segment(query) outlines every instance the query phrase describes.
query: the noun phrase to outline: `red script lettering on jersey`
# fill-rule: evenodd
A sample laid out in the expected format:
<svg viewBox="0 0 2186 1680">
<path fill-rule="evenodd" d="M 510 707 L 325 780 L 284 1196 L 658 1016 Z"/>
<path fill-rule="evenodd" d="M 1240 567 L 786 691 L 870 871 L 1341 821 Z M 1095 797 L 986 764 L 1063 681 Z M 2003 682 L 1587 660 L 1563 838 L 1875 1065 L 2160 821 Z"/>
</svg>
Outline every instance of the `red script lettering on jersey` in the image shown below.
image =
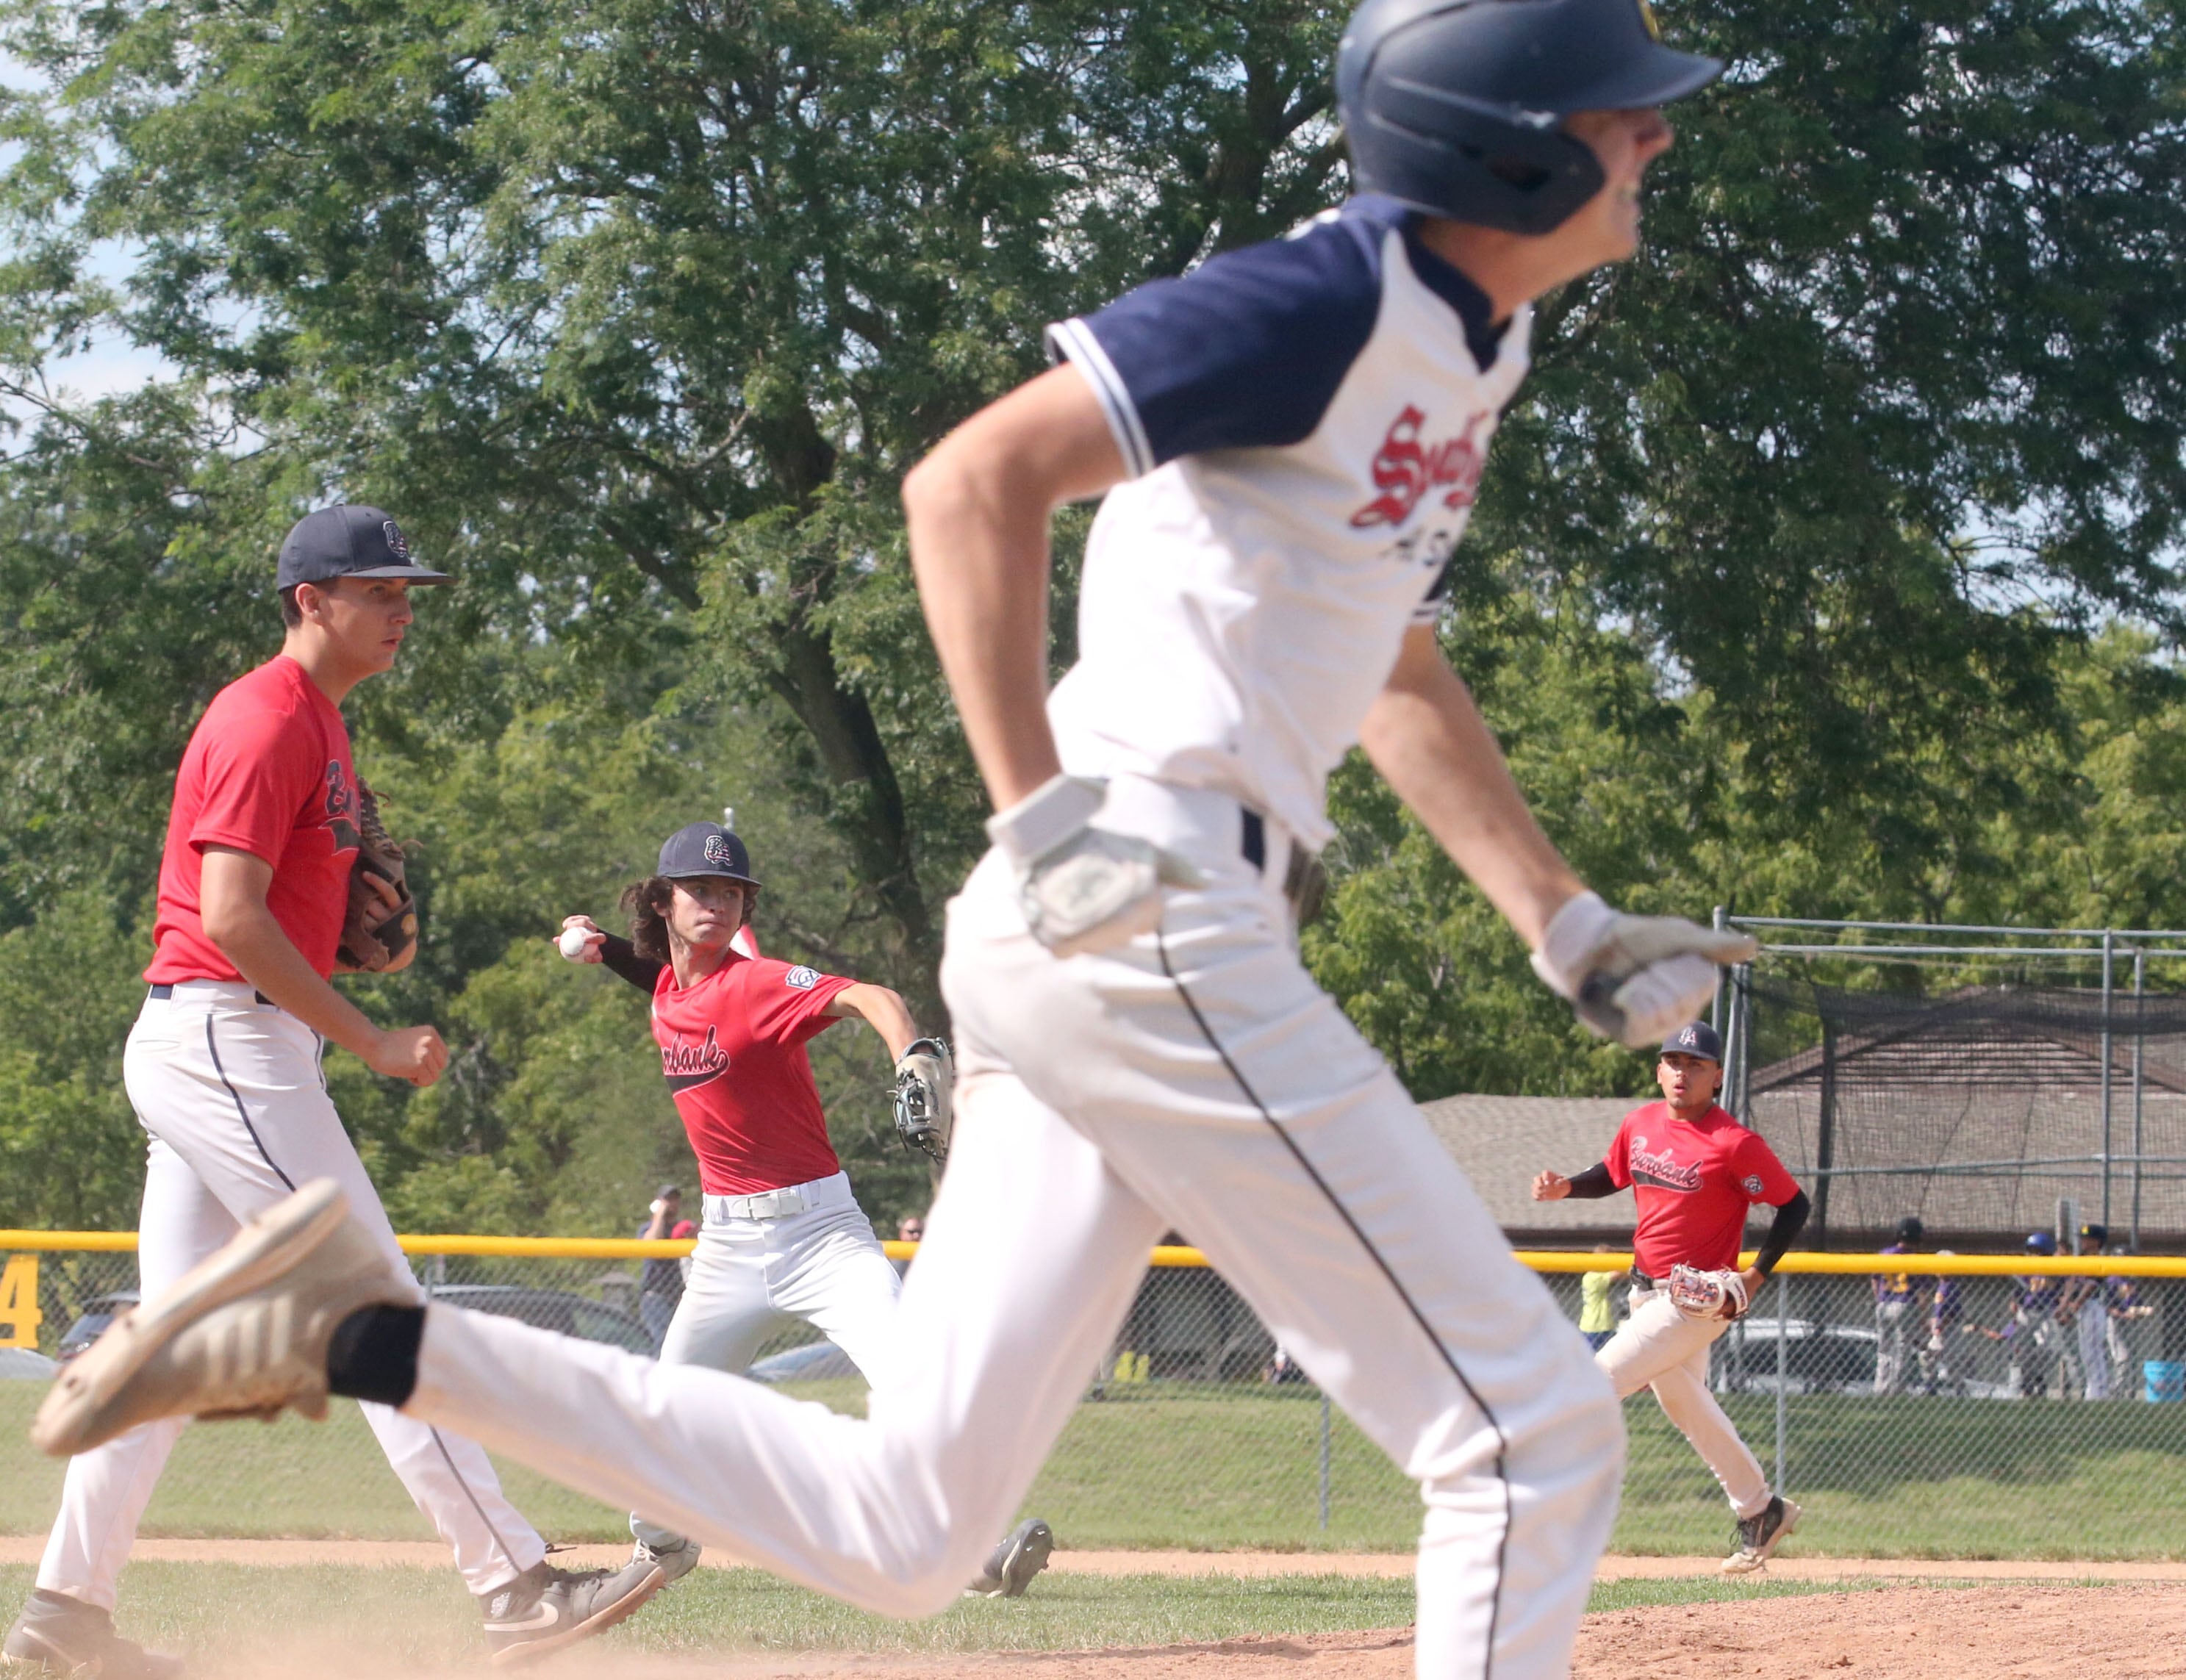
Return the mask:
<svg viewBox="0 0 2186 1680">
<path fill-rule="evenodd" d="M 1408 404 L 1391 426 L 1371 467 L 1372 481 L 1382 494 L 1354 513 L 1348 523 L 1354 528 L 1404 524 L 1429 490 L 1450 485 L 1443 504 L 1451 508 L 1467 507 L 1474 501 L 1484 464 L 1484 453 L 1475 440 L 1486 414 L 1474 414 L 1460 436 L 1438 443 L 1421 443 L 1419 434 L 1426 416 Z"/>
</svg>

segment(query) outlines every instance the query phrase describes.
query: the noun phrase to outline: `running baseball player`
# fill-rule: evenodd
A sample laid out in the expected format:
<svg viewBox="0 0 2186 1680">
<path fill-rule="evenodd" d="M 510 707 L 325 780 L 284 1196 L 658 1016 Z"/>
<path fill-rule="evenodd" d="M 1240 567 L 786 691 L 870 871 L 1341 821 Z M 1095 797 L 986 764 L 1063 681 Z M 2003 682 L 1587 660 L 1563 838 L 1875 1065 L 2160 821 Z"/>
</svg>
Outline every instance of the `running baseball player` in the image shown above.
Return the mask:
<svg viewBox="0 0 2186 1680">
<path fill-rule="evenodd" d="M 1281 240 L 1229 253 L 1050 330 L 1062 362 L 961 426 L 905 483 L 911 559 L 939 653 L 995 810 L 991 849 L 950 906 L 942 982 L 958 1039 L 955 1143 L 894 1333 L 867 1420 L 839 1416 L 712 1370 L 650 1363 L 458 1310 L 383 1302 L 332 1190 L 315 1188 L 63 1373 L 36 1428 L 52 1451 L 156 1411 L 215 1409 L 242 1393 L 312 1406 L 330 1383 L 481 1434 L 498 1450 L 811 1587 L 895 1616 L 939 1610 L 1021 1499 L 1128 1309 L 1154 1240 L 1172 1226 L 1195 1240 L 1284 1346 L 1422 1491 L 1415 1662 L 1426 1676 L 1561 1677 L 1617 1499 L 1623 1442 L 1614 1392 L 1398 1082 L 1299 961 L 1294 907 L 1311 896 L 1328 774 L 1356 743 L 1533 949 L 1534 970 L 1595 1030 L 1650 1045 L 1691 1016 L 1754 942 L 1679 919 L 1623 916 L 1587 889 L 1538 828 L 1435 632 L 1451 551 L 1462 535 L 1498 419 L 1527 372 L 1532 298 L 1636 250 L 1644 172 L 1673 137 L 1658 107 L 1713 80 L 1721 65 L 1662 46 L 1640 0 L 1369 0 L 1347 27 L 1335 78 L 1362 195 Z M 1106 494 L 1081 573 L 1077 665 L 1047 694 L 1049 518 L 1059 503 Z M 208 1337 L 292 1325 L 243 1370 L 213 1369 Z"/>
<path fill-rule="evenodd" d="M 1630 1318 L 1595 1357 L 1621 1398 L 1651 1386 L 1664 1412 L 1712 1470 L 1737 1516 L 1737 1538 L 1722 1572 L 1738 1575 L 1762 1568 L 1799 1523 L 1801 1508 L 1770 1488 L 1761 1466 L 1716 1401 L 1708 1382 L 1709 1349 L 1746 1308 L 1804 1224 L 1809 1202 L 1765 1141 L 1716 1104 L 1723 1075 L 1721 1038 L 1706 1023 L 1694 1022 L 1664 1039 L 1656 1072 L 1663 1098 L 1628 1113 L 1603 1161 L 1575 1175 L 1540 1172 L 1530 1189 L 1533 1201 L 1603 1197 L 1632 1187 L 1637 1210 Z M 1777 1209 L 1752 1267 L 1739 1270 L 1736 1261 L 1749 1208 L 1758 1203 Z"/>
<path fill-rule="evenodd" d="M 601 963 L 651 997 L 650 1019 L 665 1077 L 699 1166 L 704 1212 L 691 1265 L 659 1353 L 662 1362 L 743 1374 L 763 1341 L 786 1322 L 802 1321 L 821 1330 L 877 1386 L 900 1282 L 834 1152 L 804 1045 L 839 1019 L 860 1017 L 881 1037 L 894 1062 L 897 1094 L 914 1087 L 921 1100 L 898 1107 L 931 1117 L 933 1129 L 905 1141 L 945 1147 L 949 1102 L 947 1051 L 941 1041 L 923 1036 L 896 992 L 761 956 L 747 922 L 759 888 L 742 837 L 717 824 L 700 820 L 679 830 L 662 844 L 654 873 L 621 894 L 634 931 L 629 940 L 607 934 L 583 914 L 565 918 L 555 944 L 571 961 Z M 999 1544 L 969 1591 L 1017 1597 L 1045 1564 L 1054 1542 L 1047 1523 L 1029 1518 Z M 700 1557 L 700 1543 L 633 1512 L 634 1563 L 657 1562 L 668 1582 L 687 1575 Z"/>
<path fill-rule="evenodd" d="M 126 1044 L 123 1067 L 127 1094 L 149 1140 L 138 1250 L 143 1298 L 155 1299 L 261 1212 L 312 1180 L 339 1184 L 379 1275 L 404 1299 L 419 1299 L 374 1190 L 327 1095 L 320 1063 L 328 1040 L 350 1050 L 378 1073 L 429 1087 L 446 1067 L 447 1050 L 431 1025 L 381 1029 L 328 983 L 348 939 L 354 866 L 369 826 L 339 703 L 359 683 L 392 667 L 415 615 L 408 591 L 450 579 L 415 562 L 399 525 L 376 507 L 343 505 L 308 514 L 290 531 L 279 552 L 276 582 L 286 630 L 282 653 L 216 695 L 192 735 L 177 776 L 160 876 L 149 993 Z M 502 1666 L 555 1649 L 631 1613 L 661 1584 L 657 1566 L 577 1576 L 546 1565 L 544 1541 L 505 1498 L 485 1451 L 457 1433 L 374 1403 L 363 1409 L 394 1470 L 446 1542 L 480 1605 L 494 1663 Z M 174 1674 L 178 1666 L 113 1634 L 117 1578 L 182 1420 L 153 1420 L 71 1460 L 34 1592 L 4 1640 L 5 1655 L 34 1669 L 137 1680 Z M 413 918 L 368 959 L 387 972 L 406 966 L 415 950 Z"/>
</svg>

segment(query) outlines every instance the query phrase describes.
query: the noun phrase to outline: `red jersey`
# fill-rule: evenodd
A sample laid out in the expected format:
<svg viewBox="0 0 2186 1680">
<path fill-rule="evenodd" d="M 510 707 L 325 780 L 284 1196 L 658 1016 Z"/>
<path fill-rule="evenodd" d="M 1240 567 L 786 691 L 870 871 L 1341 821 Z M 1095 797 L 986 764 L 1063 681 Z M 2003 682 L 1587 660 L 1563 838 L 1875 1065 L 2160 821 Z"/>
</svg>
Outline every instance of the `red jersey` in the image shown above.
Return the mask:
<svg viewBox="0 0 2186 1680">
<path fill-rule="evenodd" d="M 154 957 L 144 977 L 155 983 L 194 979 L 239 980 L 242 976 L 202 929 L 199 889 L 203 847 L 211 843 L 245 851 L 272 865 L 266 904 L 284 932 L 322 977 L 334 972 L 359 837 L 356 781 L 346 728 L 339 710 L 295 661 L 283 654 L 230 684 L 216 696 L 194 729 L 178 771 L 159 880 Z"/>
<path fill-rule="evenodd" d="M 855 982 L 767 958 L 746 958 L 732 951 L 724 966 L 687 988 L 678 987 L 672 966 L 663 966 L 657 983 L 650 1016 L 665 1076 L 699 1164 L 702 1188 L 710 1195 L 748 1195 L 830 1177 L 840 1171 L 804 1044 L 834 1022 L 826 1006 Z"/>
<path fill-rule="evenodd" d="M 1800 1192 L 1765 1140 L 1715 1105 L 1693 1123 L 1679 1119 L 1663 1100 L 1640 1106 L 1626 1116 L 1604 1162 L 1615 1184 L 1634 1187 L 1638 1214 L 1634 1240 L 1634 1269 L 1661 1280 L 1679 1263 L 1712 1270 L 1735 1266 L 1749 1207 L 1758 1202 L 1780 1207 Z"/>
</svg>

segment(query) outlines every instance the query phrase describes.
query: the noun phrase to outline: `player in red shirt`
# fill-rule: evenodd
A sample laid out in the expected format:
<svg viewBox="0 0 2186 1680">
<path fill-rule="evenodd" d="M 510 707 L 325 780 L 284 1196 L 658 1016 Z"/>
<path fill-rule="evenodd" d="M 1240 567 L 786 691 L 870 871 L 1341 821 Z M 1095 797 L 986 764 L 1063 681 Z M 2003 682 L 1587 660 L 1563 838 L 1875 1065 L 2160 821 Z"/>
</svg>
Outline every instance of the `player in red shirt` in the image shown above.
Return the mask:
<svg viewBox="0 0 2186 1680">
<path fill-rule="evenodd" d="M 664 843 L 654 874 L 623 893 L 634 938 L 608 936 L 584 915 L 565 917 L 557 944 L 574 928 L 587 937 L 572 961 L 601 962 L 651 995 L 651 1022 L 666 1079 L 698 1162 L 705 1214 L 688 1275 L 660 1350 L 663 1364 L 698 1364 L 741 1375 L 765 1340 L 793 1319 L 822 1330 L 872 1383 L 889 1349 L 900 1281 L 831 1145 L 804 1044 L 841 1018 L 860 1016 L 879 1034 L 900 1067 L 912 1052 L 945 1055 L 939 1041 L 923 1038 L 898 993 L 761 955 L 745 920 L 759 888 L 742 838 L 718 824 L 695 822 Z M 1053 1541 L 1046 1524 L 1033 1518 L 1000 1543 L 972 1591 L 1016 1597 L 1045 1564 Z M 673 1581 L 696 1565 L 700 1544 L 675 1530 L 633 1513 L 634 1564 L 656 1562 Z"/>
<path fill-rule="evenodd" d="M 1715 1103 L 1723 1078 L 1721 1040 L 1712 1028 L 1696 1022 L 1681 1028 L 1662 1043 L 1656 1075 L 1664 1097 L 1627 1114 L 1605 1160 L 1571 1178 L 1544 1170 L 1531 1186 L 1534 1201 L 1602 1197 L 1632 1186 L 1637 1207 L 1631 1317 L 1595 1357 L 1622 1397 L 1651 1386 L 1662 1408 L 1715 1473 L 1738 1517 L 1738 1543 L 1722 1569 L 1735 1575 L 1761 1568 L 1798 1523 L 1801 1509 L 1770 1489 L 1761 1466 L 1717 1403 L 1708 1384 L 1709 1348 L 1731 1320 L 1689 1317 L 1673 1305 L 1667 1285 L 1671 1269 L 1681 1264 L 1713 1272 L 1735 1268 L 1748 1209 L 1756 1203 L 1774 1206 L 1777 1214 L 1742 1280 L 1751 1300 L 1804 1224 L 1809 1201 L 1765 1141 Z"/>
<path fill-rule="evenodd" d="M 431 1025 L 382 1029 L 330 986 L 359 839 L 357 783 L 339 702 L 358 682 L 392 667 L 414 615 L 408 591 L 450 580 L 414 562 L 399 526 L 378 508 L 344 505 L 307 514 L 284 540 L 275 579 L 286 630 L 282 653 L 219 692 L 194 729 L 178 773 L 160 876 L 149 993 L 124 1051 L 125 1087 L 149 1140 L 138 1249 L 141 1292 L 149 1301 L 234 1235 L 241 1224 L 314 1179 L 334 1178 L 378 1246 L 402 1264 L 392 1229 L 325 1089 L 320 1063 L 327 1040 L 350 1050 L 379 1073 L 429 1087 L 446 1067 L 447 1050 Z M 395 1470 L 445 1540 L 480 1604 L 496 1664 L 561 1645 L 627 1615 L 661 1584 L 659 1571 L 574 1576 L 544 1565 L 545 1543 L 503 1497 L 491 1464 L 478 1445 L 379 1405 L 362 1408 Z M 4 1639 L 4 1655 L 33 1672 L 99 1672 L 108 1680 L 166 1680 L 180 1666 L 114 1635 L 116 1580 L 182 1419 L 143 1425 L 70 1461 L 59 1514 L 30 1600 Z"/>
</svg>

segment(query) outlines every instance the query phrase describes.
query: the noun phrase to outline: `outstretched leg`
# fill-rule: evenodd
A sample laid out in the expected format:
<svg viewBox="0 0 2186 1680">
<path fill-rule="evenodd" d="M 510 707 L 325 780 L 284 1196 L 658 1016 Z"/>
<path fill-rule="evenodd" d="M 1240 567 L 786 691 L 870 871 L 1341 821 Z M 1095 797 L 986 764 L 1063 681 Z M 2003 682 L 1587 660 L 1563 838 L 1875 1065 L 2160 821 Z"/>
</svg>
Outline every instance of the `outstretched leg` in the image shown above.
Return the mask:
<svg viewBox="0 0 2186 1680">
<path fill-rule="evenodd" d="M 967 1059 L 950 1164 L 896 1314 L 866 1420 L 852 1419 L 715 1370 L 661 1364 L 494 1318 L 429 1308 L 408 1414 L 458 1429 L 588 1493 L 636 1509 L 740 1559 L 883 1614 L 929 1615 L 955 1600 L 1017 1507 L 1077 1402 L 1086 1374 L 1121 1318 L 1163 1220 L 1105 1168 L 1096 1151 L 1002 1071 Z"/>
</svg>

